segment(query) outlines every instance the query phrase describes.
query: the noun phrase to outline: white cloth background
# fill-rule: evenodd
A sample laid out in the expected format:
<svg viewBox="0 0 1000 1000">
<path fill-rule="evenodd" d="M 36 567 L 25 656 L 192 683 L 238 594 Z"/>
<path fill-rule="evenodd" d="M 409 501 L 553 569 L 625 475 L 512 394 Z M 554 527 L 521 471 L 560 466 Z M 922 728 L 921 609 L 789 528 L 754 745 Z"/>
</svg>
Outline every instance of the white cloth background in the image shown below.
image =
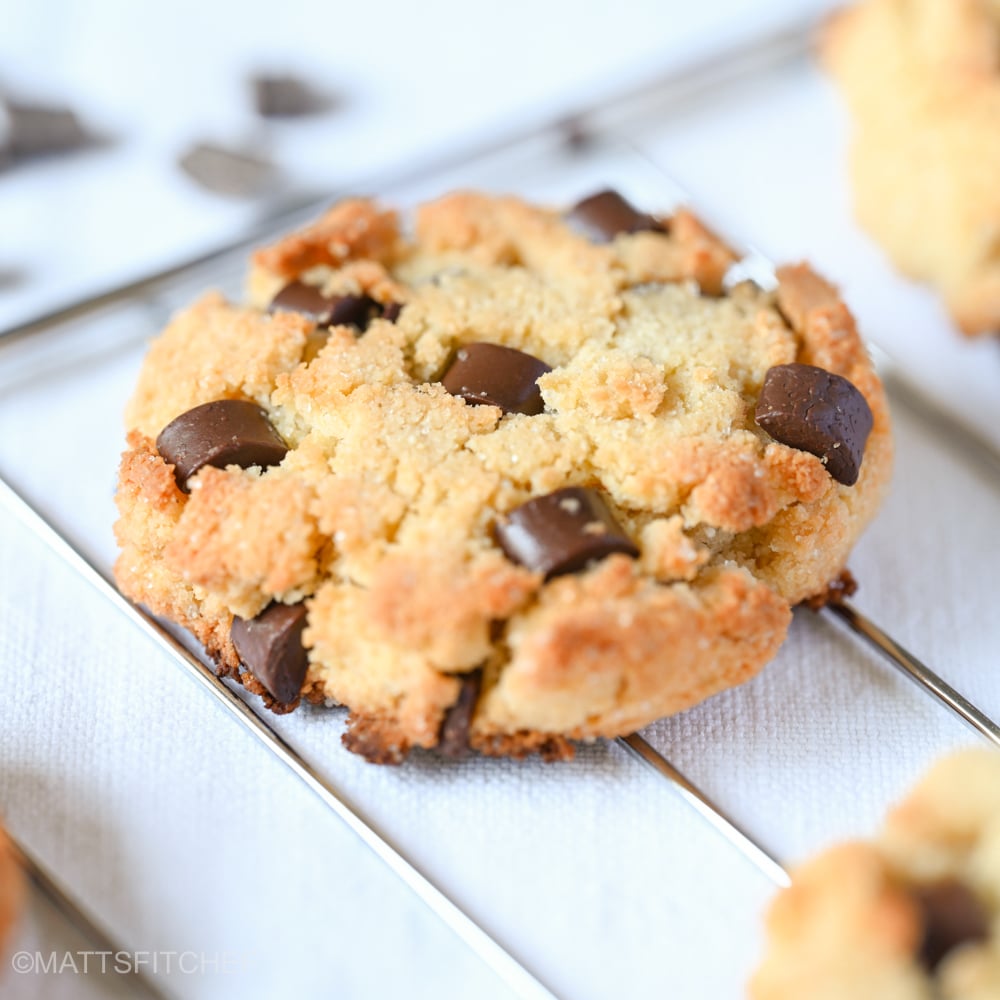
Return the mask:
<svg viewBox="0 0 1000 1000">
<path fill-rule="evenodd" d="M 0 707 L 0 806 L 11 827 L 131 950 L 199 952 L 238 964 L 239 971 L 172 977 L 163 986 L 180 997 L 508 996 L 508 989 L 302 787 L 11 517 L 0 511 L 0 648 L 5 696 Z M 736 997 L 760 947 L 760 912 L 772 893 L 770 884 L 653 776 L 613 746 L 586 747 L 569 766 L 475 760 L 445 767 L 424 757 L 400 769 L 375 769 L 340 750 L 338 717 L 306 710 L 276 723 L 408 856 L 562 997 L 601 998 L 633 992 L 682 998 Z M 838 629 L 803 613 L 778 659 L 753 683 L 651 728 L 649 737 L 777 855 L 793 859 L 836 837 L 865 832 L 935 754 L 974 737 Z M 731 234 L 786 259 L 807 254 L 844 285 L 867 330 L 915 372 L 971 404 L 970 415 L 997 426 L 997 345 L 963 346 L 929 296 L 894 277 L 848 219 L 843 178 L 843 123 L 826 84 L 800 63 L 635 130 L 635 136 Z M 857 603 L 993 715 L 1000 714 L 993 609 L 1000 555 L 997 483 L 901 410 L 896 480 L 888 505 L 851 560 L 863 587 Z M 119 415 L 139 358 L 135 347 L 82 365 L 60 362 L 12 388 L 0 370 L 0 468 L 105 558 L 109 551 L 110 496 Z M 684 35 L 705 45 L 720 24 L 733 31 L 738 4 L 702 4 L 696 13 L 640 11 L 612 46 L 595 47 L 611 22 L 592 20 L 561 36 L 559 68 L 534 90 L 516 73 L 511 93 L 487 106 L 494 120 L 531 101 L 554 100 L 588 80 L 626 75 Z M 200 214 L 160 189 L 162 173 L 128 195 L 136 212 L 167 204 L 178 225 L 94 211 L 91 230 L 144 235 L 137 253 L 145 264 L 243 220 L 216 214 L 203 230 L 183 225 Z M 9 206 L 30 203 L 33 181 L 26 172 L 0 182 L 0 248 L 6 256 L 25 246 L 41 261 L 51 254 L 54 218 L 11 235 Z M 46 300 L 122 273 L 139 256 L 116 256 L 119 238 L 85 243 L 108 248 L 100 268 L 76 274 L 73 239 L 57 250 L 71 271 L 45 277 Z M 96 4 L 94 19 L 59 29 L 97 46 L 112 23 L 140 38 L 166 30 L 159 21 L 119 23 L 126 5 Z M 85 995 L 77 977 L 20 976 L 4 969 L 0 989 L 15 998 Z M 462 110 L 433 140 L 487 120 L 485 91 L 468 96 L 481 74 L 471 73 L 454 98 Z M 150 317 L 140 307 L 106 321 L 109 345 L 146 326 Z M 331 48 L 382 79 L 356 53 L 360 36 L 347 29 Z M 501 62 L 490 47 L 466 63 L 499 80 Z M 513 45 L 527 36 L 499 22 L 486 32 Z M 6 314 L 12 320 L 38 301 L 18 298 Z M 47 939 L 32 920 L 24 940 Z M 87 192 L 105 191 L 96 167 Z M 323 49 L 305 28 L 311 53 Z"/>
</svg>

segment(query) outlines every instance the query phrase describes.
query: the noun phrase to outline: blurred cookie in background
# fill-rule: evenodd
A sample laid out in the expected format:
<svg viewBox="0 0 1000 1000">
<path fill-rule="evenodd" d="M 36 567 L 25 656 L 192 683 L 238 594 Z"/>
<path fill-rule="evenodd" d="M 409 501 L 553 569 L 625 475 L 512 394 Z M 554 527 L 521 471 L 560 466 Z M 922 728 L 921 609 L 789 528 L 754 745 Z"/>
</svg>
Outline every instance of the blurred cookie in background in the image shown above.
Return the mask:
<svg viewBox="0 0 1000 1000">
<path fill-rule="evenodd" d="M 860 221 L 904 273 L 938 287 L 957 326 L 967 334 L 1000 333 L 1000 115 L 1000 5 L 994 0 L 867 0 L 833 17 L 823 37 L 823 56 L 844 94 L 853 121 L 850 166 L 856 212 Z"/>
<path fill-rule="evenodd" d="M 909 795 L 890 812 L 878 838 L 835 845 L 793 871 L 792 885 L 775 899 L 768 912 L 766 957 L 749 985 L 750 1000 L 965 1000 L 987 1000 L 1000 994 L 1000 752 L 975 748 L 939 760 Z"/>
</svg>

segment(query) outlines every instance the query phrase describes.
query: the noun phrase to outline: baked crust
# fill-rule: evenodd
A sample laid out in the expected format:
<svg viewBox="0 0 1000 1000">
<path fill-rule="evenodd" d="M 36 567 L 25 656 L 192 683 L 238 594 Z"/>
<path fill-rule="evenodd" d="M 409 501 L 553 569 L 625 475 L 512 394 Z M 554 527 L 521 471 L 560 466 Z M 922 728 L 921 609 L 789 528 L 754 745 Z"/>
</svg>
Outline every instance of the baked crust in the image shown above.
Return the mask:
<svg viewBox="0 0 1000 1000">
<path fill-rule="evenodd" d="M 1000 995 L 1000 937 L 996 934 L 1000 879 L 1000 753 L 980 749 L 961 752 L 938 762 L 901 804 L 891 811 L 877 840 L 836 845 L 794 870 L 792 887 L 777 896 L 767 915 L 767 952 L 749 987 L 752 1000 L 798 1000 L 806 996 L 826 1000 L 930 1000 L 933 996 L 955 1000 L 983 1000 Z M 932 973 L 918 958 L 924 935 L 923 917 L 913 888 L 955 878 L 971 889 L 985 908 L 990 930 L 986 940 L 968 942 L 948 954 Z"/>
<path fill-rule="evenodd" d="M 1000 332 L 1000 188 L 995 181 L 1000 172 L 1000 12 L 994 0 L 867 0 L 833 18 L 823 38 L 823 56 L 841 87 L 853 120 L 851 171 L 857 216 L 901 270 L 939 288 L 958 326 L 968 334 Z"/>
<path fill-rule="evenodd" d="M 124 593 L 191 630 L 226 672 L 240 673 L 228 631 L 234 614 L 250 618 L 272 602 L 308 602 L 306 698 L 349 706 L 347 745 L 373 760 L 398 761 L 411 747 L 433 747 L 467 672 L 485 670 L 469 738 L 484 753 L 567 755 L 571 740 L 621 735 L 750 678 L 773 656 L 785 635 L 792 605 L 827 590 L 881 499 L 891 470 L 891 438 L 885 400 L 850 315 L 834 288 L 803 266 L 781 270 L 776 294 L 745 284 L 726 293 L 721 282 L 734 254 L 688 212 L 674 214 L 663 233 L 639 232 L 597 246 L 574 232 L 558 212 L 466 191 L 419 208 L 412 242 L 398 235 L 396 215 L 367 202 L 351 202 L 254 257 L 248 308 L 209 296 L 176 317 L 152 347 L 127 415 L 130 433 L 120 472 L 117 581 Z M 819 458 L 771 440 L 753 421 L 754 404 L 769 368 L 797 360 L 818 365 L 854 381 L 875 417 L 858 484 L 849 488 L 833 481 Z M 503 556 L 492 533 L 496 518 L 534 496 L 572 485 L 597 487 L 640 550 L 636 560 L 616 555 L 574 576 L 547 581 Z M 282 463 L 267 470 L 204 467 L 181 493 L 153 441 L 165 423 L 193 405 L 231 396 L 260 404 L 291 449 Z M 480 339 L 528 352 L 553 368 L 538 380 L 547 410 L 531 417 L 465 403 L 438 382 L 456 347 Z M 271 295 L 291 277 L 328 290 L 406 304 L 394 322 L 376 317 L 362 334 L 341 326 L 321 335 L 305 316 L 263 313 Z"/>
</svg>

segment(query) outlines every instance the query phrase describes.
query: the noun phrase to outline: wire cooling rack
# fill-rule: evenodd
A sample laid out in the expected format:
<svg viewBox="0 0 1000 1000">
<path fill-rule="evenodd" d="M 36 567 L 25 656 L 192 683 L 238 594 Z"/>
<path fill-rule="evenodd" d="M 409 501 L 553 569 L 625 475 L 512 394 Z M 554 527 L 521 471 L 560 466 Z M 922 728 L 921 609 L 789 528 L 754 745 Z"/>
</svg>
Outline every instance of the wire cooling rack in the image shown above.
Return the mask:
<svg viewBox="0 0 1000 1000">
<path fill-rule="evenodd" d="M 355 808 L 339 788 L 271 724 L 271 720 L 232 686 L 218 679 L 188 640 L 121 596 L 110 579 L 108 552 L 90 551 L 72 524 L 46 513 L 39 486 L 17 487 L 0 462 L 0 503 L 150 638 L 251 737 L 265 747 L 295 775 L 468 946 L 483 958 L 519 996 L 552 996 L 556 993 L 528 964 L 502 945 Z M 0 334 L 0 391 L 21 385 L 51 369 L 54 355 L 64 367 L 134 346 L 161 325 L 167 314 L 209 284 L 234 287 L 247 245 L 311 217 L 317 204 L 294 204 L 265 227 L 232 244 L 158 274 L 100 294 Z M 510 150 L 534 163 L 542 156 L 554 162 L 561 192 L 576 186 L 576 194 L 588 193 L 583 177 L 626 174 L 625 188 L 638 203 L 662 209 L 685 199 L 682 191 L 628 143 L 608 136 L 611 105 L 575 119 L 567 141 L 561 126 L 495 144 L 495 149 L 474 151 L 449 162 L 439 162 L 379 183 L 376 188 L 390 193 L 404 188 L 412 200 L 470 175 L 470 164 L 494 161 L 493 174 L 510 178 Z M 986 713 L 847 600 L 829 604 L 822 612 L 840 623 L 937 702 L 982 737 L 1000 747 L 1000 727 Z M 740 853 L 778 887 L 790 883 L 783 861 L 765 844 L 744 830 L 726 809 L 685 776 L 641 734 L 632 734 L 617 741 L 626 751 L 656 773 Z M 653 91 L 657 108 L 720 84 L 801 51 L 804 35 L 798 28 L 727 60 L 724 72 L 706 66 L 658 84 Z M 892 400 L 933 423 L 991 474 L 1000 471 L 1000 453 L 980 434 L 939 409 L 886 358 L 880 358 Z M 44 891 L 101 946 L 114 946 L 99 924 L 22 848 L 25 867 Z M 770 263 L 760 254 L 750 250 L 739 269 L 764 285 L 774 279 Z M 629 95 L 628 107 L 649 104 L 650 94 Z M 155 983 L 136 980 L 150 995 L 157 995 Z M 532 197 L 545 197 L 545 181 L 531 190 Z"/>
</svg>

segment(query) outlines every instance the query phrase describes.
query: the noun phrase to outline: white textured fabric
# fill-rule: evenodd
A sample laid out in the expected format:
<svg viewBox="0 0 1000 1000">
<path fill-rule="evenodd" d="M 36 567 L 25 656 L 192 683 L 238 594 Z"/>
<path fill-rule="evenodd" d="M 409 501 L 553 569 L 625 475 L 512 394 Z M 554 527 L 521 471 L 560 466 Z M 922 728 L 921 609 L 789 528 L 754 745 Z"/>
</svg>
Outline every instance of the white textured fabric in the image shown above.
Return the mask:
<svg viewBox="0 0 1000 1000">
<path fill-rule="evenodd" d="M 0 709 L 0 804 L 14 832 L 101 917 L 126 948 L 226 956 L 240 971 L 172 976 L 163 987 L 182 997 L 502 997 L 510 991 L 292 777 L 41 543 L 0 510 L 0 632 L 4 693 Z M 694 999 L 738 997 L 760 946 L 760 912 L 773 892 L 768 881 L 685 806 L 670 788 L 614 746 L 585 747 L 571 765 L 472 760 L 454 765 L 419 756 L 400 769 L 374 768 L 341 750 L 337 714 L 307 709 L 273 722 L 389 839 L 560 996 L 593 999 L 636 994 Z M 777 855 L 791 860 L 831 840 L 873 829 L 886 806 L 938 752 L 974 737 L 835 625 L 802 611 L 779 658 L 757 680 L 647 732 L 656 745 Z M 645 124 L 635 135 L 734 233 L 782 256 L 809 255 L 843 283 L 867 326 L 908 364 L 937 351 L 927 369 L 956 396 L 973 397 L 961 368 L 968 353 L 926 296 L 895 279 L 845 217 L 841 133 L 832 99 L 810 69 L 800 66 L 715 97 L 692 115 Z M 1000 677 L 995 670 L 998 485 L 902 410 L 897 411 L 898 469 L 888 507 L 851 560 L 862 587 L 856 603 L 991 713 L 1000 716 Z M 111 494 L 121 408 L 135 375 L 140 350 L 113 347 L 149 328 L 149 313 L 140 306 L 107 319 L 99 330 L 109 346 L 80 361 L 61 349 L 33 376 L 30 357 L 19 357 L 16 389 L 0 369 L 0 468 L 105 561 L 110 555 Z M 0 970 L 4 997 L 81 996 L 75 978 L 21 976 Z M 633 189 L 654 189 L 650 174 L 635 166 Z M 524 180 L 551 194 L 551 176 Z"/>
</svg>

